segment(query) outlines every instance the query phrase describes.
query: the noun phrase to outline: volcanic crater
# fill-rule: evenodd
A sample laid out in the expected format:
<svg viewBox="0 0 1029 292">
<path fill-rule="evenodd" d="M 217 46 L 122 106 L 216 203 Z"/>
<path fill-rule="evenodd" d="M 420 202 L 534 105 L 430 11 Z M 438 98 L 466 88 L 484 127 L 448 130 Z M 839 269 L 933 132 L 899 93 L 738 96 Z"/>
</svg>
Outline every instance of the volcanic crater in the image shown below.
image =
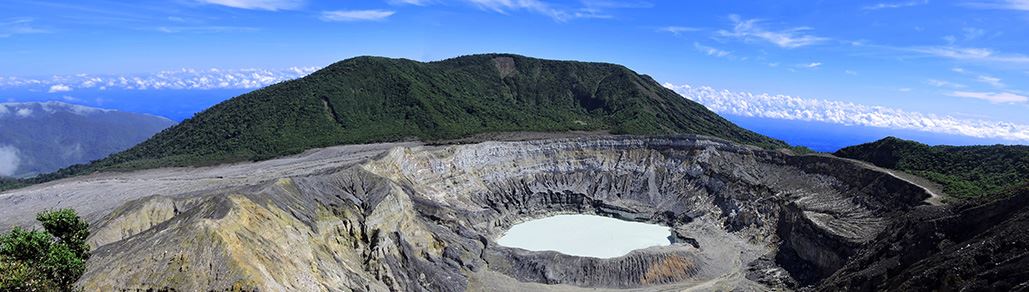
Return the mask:
<svg viewBox="0 0 1029 292">
<path fill-rule="evenodd" d="M 489 141 L 456 145 L 392 144 L 377 146 L 342 146 L 315 150 L 293 157 L 261 162 L 183 170 L 167 169 L 76 179 L 94 193 L 111 193 L 122 199 L 118 204 L 89 206 L 84 214 L 95 223 L 91 243 L 97 248 L 79 285 L 89 290 L 165 287 L 182 290 L 207 289 L 316 290 L 497 291 L 607 289 L 749 288 L 759 290 L 774 288 L 793 289 L 816 283 L 839 269 L 850 255 L 885 229 L 889 219 L 925 203 L 930 194 L 923 188 L 864 164 L 822 155 L 800 155 L 751 147 L 704 136 L 641 137 L 604 135 L 519 141 Z M 518 223 L 559 214 L 590 214 L 669 226 L 673 244 L 639 249 L 617 258 L 598 258 L 506 247 L 495 242 L 507 229 Z M 4 198 L 54 193 L 77 186 L 67 183 L 34 186 Z M 67 191 L 67 203 L 82 201 L 98 194 Z M 150 188 L 127 188 L 149 182 Z M 179 179 L 186 173 L 203 178 Z M 32 203 L 23 199 L 9 208 Z M 258 173 L 241 179 L 233 174 Z"/>
</svg>

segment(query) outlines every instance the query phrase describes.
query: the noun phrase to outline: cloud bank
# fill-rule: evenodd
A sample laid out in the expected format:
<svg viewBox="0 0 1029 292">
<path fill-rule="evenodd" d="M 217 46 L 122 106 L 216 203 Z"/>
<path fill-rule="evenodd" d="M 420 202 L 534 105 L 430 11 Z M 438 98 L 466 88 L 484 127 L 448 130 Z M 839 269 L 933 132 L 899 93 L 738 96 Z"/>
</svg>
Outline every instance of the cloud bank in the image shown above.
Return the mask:
<svg viewBox="0 0 1029 292">
<path fill-rule="evenodd" d="M 813 121 L 847 125 L 855 125 L 961 135 L 980 138 L 996 138 L 1013 141 L 1024 142 L 1029 141 L 1029 125 L 998 121 L 956 118 L 951 116 L 921 113 L 879 106 L 872 106 L 845 102 L 803 98 L 785 95 L 754 94 L 747 92 L 734 92 L 726 90 L 718 90 L 705 86 L 675 85 L 666 82 L 664 86 L 673 90 L 687 98 L 702 104 L 720 114 L 777 119 Z"/>
<path fill-rule="evenodd" d="M 59 93 L 71 91 L 75 89 L 97 89 L 101 90 L 114 89 L 142 90 L 163 89 L 254 89 L 293 79 L 303 77 L 319 69 L 315 67 L 292 67 L 284 70 L 252 69 L 221 69 L 215 68 L 203 70 L 195 69 L 185 69 L 166 71 L 150 74 L 128 75 L 97 75 L 85 74 L 52 76 L 47 78 L 0 77 L 0 88 L 15 88 L 19 87 L 40 88 L 50 93 Z"/>
<path fill-rule="evenodd" d="M 66 112 L 84 116 L 97 113 L 114 111 L 109 109 L 104 109 L 66 103 L 55 101 L 49 101 L 47 102 L 10 102 L 0 103 L 0 120 L 11 118 L 25 118 L 33 116 L 35 113 L 46 114 L 53 114 L 59 112 Z"/>
<path fill-rule="evenodd" d="M 20 159 L 18 155 L 18 149 L 12 146 L 8 145 L 0 145 L 0 176 L 11 176 L 15 173 L 18 168 L 20 164 Z"/>
</svg>

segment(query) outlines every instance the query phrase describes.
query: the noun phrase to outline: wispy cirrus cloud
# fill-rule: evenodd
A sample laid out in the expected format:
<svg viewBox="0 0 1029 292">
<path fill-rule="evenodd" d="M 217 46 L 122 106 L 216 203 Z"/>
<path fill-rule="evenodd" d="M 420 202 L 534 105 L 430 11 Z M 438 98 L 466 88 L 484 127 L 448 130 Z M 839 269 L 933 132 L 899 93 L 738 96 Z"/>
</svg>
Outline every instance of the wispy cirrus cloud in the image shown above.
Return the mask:
<svg viewBox="0 0 1029 292">
<path fill-rule="evenodd" d="M 579 6 L 572 6 L 564 4 L 560 5 L 556 5 L 542 0 L 464 0 L 481 9 L 503 14 L 507 14 L 513 11 L 524 11 L 538 14 L 546 16 L 556 21 L 561 22 L 577 19 L 610 19 L 616 17 L 609 12 L 616 9 L 635 8 L 648 8 L 654 6 L 647 2 L 614 1 L 596 0 L 589 0 L 579 1 Z"/>
<path fill-rule="evenodd" d="M 167 33 L 221 33 L 244 32 L 255 32 L 259 30 L 258 28 L 250 27 L 226 26 L 161 26 L 154 29 L 157 31 Z"/>
<path fill-rule="evenodd" d="M 1029 0 L 985 0 L 981 1 L 973 1 L 962 3 L 966 6 L 975 8 L 986 9 L 1018 10 L 1021 11 L 1029 11 Z"/>
<path fill-rule="evenodd" d="M 333 22 L 343 22 L 366 21 L 379 21 L 384 20 L 395 14 L 395 11 L 387 10 L 339 10 L 335 11 L 323 11 L 319 18 L 324 21 Z"/>
<path fill-rule="evenodd" d="M 981 76 L 977 76 L 976 81 L 990 85 L 994 87 L 1001 88 L 1006 86 L 1002 81 L 1000 78 L 995 77 L 988 75 L 979 75 Z"/>
<path fill-rule="evenodd" d="M 977 39 L 987 34 L 986 30 L 977 28 L 970 27 L 966 27 L 962 29 L 965 41 Z"/>
<path fill-rule="evenodd" d="M 0 38 L 10 37 L 11 36 L 21 34 L 29 34 L 46 33 L 50 31 L 34 26 L 34 18 L 24 17 L 18 17 L 16 18 L 11 18 L 4 20 L 0 20 Z"/>
<path fill-rule="evenodd" d="M 657 29 L 658 32 L 663 32 L 670 33 L 675 35 L 679 35 L 683 33 L 692 32 L 702 31 L 704 29 L 692 27 L 678 26 L 666 26 Z"/>
<path fill-rule="evenodd" d="M 197 0 L 202 3 L 225 6 L 234 8 L 256 10 L 276 11 L 283 10 L 292 10 L 300 8 L 304 6 L 305 2 L 304 0 Z"/>
<path fill-rule="evenodd" d="M 849 102 L 806 98 L 784 95 L 754 94 L 747 92 L 735 92 L 727 90 L 718 90 L 704 86 L 676 85 L 665 83 L 664 86 L 689 99 L 697 102 L 720 114 L 790 120 L 813 121 L 847 125 L 855 125 L 961 135 L 982 138 L 997 138 L 1014 141 L 1029 142 L 1029 125 L 1000 121 L 978 119 L 956 118 L 951 116 L 922 113 L 886 107 L 866 105 Z M 1000 98 L 1012 99 L 1008 96 Z"/>
<path fill-rule="evenodd" d="M 545 2 L 536 0 L 467 0 L 481 9 L 493 11 L 498 13 L 505 14 L 513 10 L 522 10 L 542 14 L 558 21 L 564 21 L 573 18 L 574 14 L 564 10 L 555 8 L 551 5 Z"/>
<path fill-rule="evenodd" d="M 967 87 L 966 85 L 958 83 L 948 81 L 933 79 L 928 79 L 926 83 L 932 86 L 938 87 L 951 88 L 963 88 Z"/>
<path fill-rule="evenodd" d="M 958 60 L 983 61 L 990 62 L 1023 63 L 1029 63 L 1029 56 L 1014 54 L 1003 54 L 997 53 L 991 49 L 985 48 L 968 48 L 948 46 L 942 47 L 923 47 L 907 48 L 907 50 L 933 56 Z"/>
<path fill-rule="evenodd" d="M 386 2 L 392 5 L 409 5 L 424 6 L 432 3 L 435 1 L 429 0 L 389 0 Z"/>
<path fill-rule="evenodd" d="M 992 103 L 1025 103 L 1029 102 L 1029 97 L 1024 96 L 1008 92 L 978 92 L 956 91 L 950 94 L 950 95 L 958 97 L 971 98 L 989 101 Z"/>
<path fill-rule="evenodd" d="M 694 42 L 694 48 L 699 51 L 707 55 L 717 57 L 731 57 L 731 53 L 723 50 L 712 47 L 706 46 L 696 42 Z"/>
<path fill-rule="evenodd" d="M 867 6 L 862 7 L 862 10 L 874 10 L 889 9 L 909 7 L 924 5 L 929 4 L 929 0 L 922 0 L 918 1 L 893 2 L 882 2 Z"/>
<path fill-rule="evenodd" d="M 823 63 L 819 62 L 810 62 L 812 63 L 801 64 L 797 65 L 800 67 L 810 69 L 815 69 L 821 67 Z"/>
<path fill-rule="evenodd" d="M 795 27 L 786 29 L 778 30 L 769 29 L 764 27 L 761 20 L 757 19 L 743 19 L 736 14 L 728 16 L 735 26 L 730 30 L 719 30 L 716 35 L 739 39 L 746 41 L 762 41 L 770 43 L 782 48 L 788 48 L 790 49 L 819 44 L 829 40 L 828 38 L 818 36 L 807 33 L 813 29 L 809 27 Z"/>
</svg>

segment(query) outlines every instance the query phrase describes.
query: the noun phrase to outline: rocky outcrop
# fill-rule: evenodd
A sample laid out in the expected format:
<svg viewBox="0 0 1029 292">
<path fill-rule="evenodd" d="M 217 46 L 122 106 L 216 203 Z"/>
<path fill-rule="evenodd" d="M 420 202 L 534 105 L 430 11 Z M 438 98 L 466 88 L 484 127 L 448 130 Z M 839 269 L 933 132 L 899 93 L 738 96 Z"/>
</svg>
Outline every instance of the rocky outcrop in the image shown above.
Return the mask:
<svg viewBox="0 0 1029 292">
<path fill-rule="evenodd" d="M 131 201 L 94 221 L 93 243 L 98 246 L 79 285 L 89 290 L 172 288 L 180 290 L 212 289 L 409 291 L 520 290 L 596 288 L 665 289 L 704 287 L 794 288 L 816 282 L 842 267 L 857 249 L 883 232 L 892 218 L 924 203 L 925 190 L 892 176 L 848 161 L 822 156 L 796 156 L 703 137 L 651 137 L 607 136 L 438 146 L 411 145 L 396 147 L 355 164 L 322 165 L 319 172 L 281 172 L 278 178 L 220 188 L 190 188 L 190 192 L 145 197 Z M 640 249 L 618 258 L 602 259 L 516 249 L 498 245 L 495 241 L 509 226 L 530 219 L 565 213 L 595 214 L 670 226 L 678 239 L 670 246 Z"/>
<path fill-rule="evenodd" d="M 899 218 L 884 232 L 857 252 L 848 263 L 820 284 L 817 290 L 830 291 L 1029 291 L 1029 237 L 1024 230 L 1029 224 L 1029 187 L 1024 187 L 1008 198 L 985 204 L 969 203 L 951 206 L 928 206 L 920 207 Z"/>
</svg>

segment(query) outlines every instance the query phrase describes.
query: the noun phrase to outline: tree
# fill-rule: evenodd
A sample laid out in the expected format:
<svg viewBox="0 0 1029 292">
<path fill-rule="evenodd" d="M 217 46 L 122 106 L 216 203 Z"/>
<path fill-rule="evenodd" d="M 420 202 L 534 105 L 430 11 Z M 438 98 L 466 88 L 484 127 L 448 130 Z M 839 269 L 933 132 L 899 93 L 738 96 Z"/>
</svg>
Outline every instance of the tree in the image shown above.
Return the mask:
<svg viewBox="0 0 1029 292">
<path fill-rule="evenodd" d="M 71 208 L 52 211 L 45 211 L 37 215 L 37 219 L 43 226 L 45 230 L 26 230 L 18 226 L 6 234 L 0 235 L 0 291 L 65 291 L 72 290 L 73 283 L 84 273 L 86 261 L 90 255 L 86 239 L 89 235 L 88 226 Z"/>
</svg>

